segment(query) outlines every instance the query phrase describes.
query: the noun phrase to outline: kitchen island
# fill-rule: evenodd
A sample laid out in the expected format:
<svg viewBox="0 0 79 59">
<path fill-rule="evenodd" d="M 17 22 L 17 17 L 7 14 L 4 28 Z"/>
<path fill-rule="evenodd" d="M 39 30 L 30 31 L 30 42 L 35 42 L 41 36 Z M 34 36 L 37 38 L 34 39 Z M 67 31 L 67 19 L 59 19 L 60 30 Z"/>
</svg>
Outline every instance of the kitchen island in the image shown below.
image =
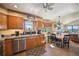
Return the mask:
<svg viewBox="0 0 79 59">
<path fill-rule="evenodd" d="M 44 35 L 45 34 L 33 34 L 31 35 L 22 35 L 16 36 L 4 37 L 0 38 L 0 41 L 4 43 L 2 44 L 3 48 L 3 55 L 6 56 L 14 55 L 15 54 L 26 50 L 31 49 L 38 46 L 45 44 Z"/>
<path fill-rule="evenodd" d="M 71 38 L 71 42 L 72 41 L 76 43 L 79 43 L 79 34 L 77 33 L 72 33 L 70 34 Z"/>
</svg>

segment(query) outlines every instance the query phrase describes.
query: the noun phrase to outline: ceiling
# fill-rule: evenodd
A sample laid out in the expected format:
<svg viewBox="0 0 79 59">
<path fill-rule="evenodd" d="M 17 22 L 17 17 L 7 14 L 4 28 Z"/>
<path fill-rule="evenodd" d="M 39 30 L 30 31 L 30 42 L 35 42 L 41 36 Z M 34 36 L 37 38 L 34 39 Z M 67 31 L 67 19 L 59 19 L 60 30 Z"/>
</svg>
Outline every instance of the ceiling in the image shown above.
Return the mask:
<svg viewBox="0 0 79 59">
<path fill-rule="evenodd" d="M 1 5 L 8 9 L 9 9 L 22 12 L 24 13 L 28 13 L 33 14 L 39 16 L 44 18 L 42 19 L 48 19 L 54 21 L 58 21 L 59 18 L 57 17 L 60 16 L 61 22 L 68 23 L 68 22 L 73 21 L 77 19 L 79 19 L 78 14 L 79 16 L 79 10 L 78 12 L 79 8 L 79 4 L 77 3 L 54 3 L 54 5 L 50 5 L 53 7 L 53 10 L 49 10 L 45 11 L 45 9 L 43 7 L 43 3 L 2 3 Z M 16 9 L 14 6 L 15 4 L 17 7 Z M 51 4 L 53 4 L 52 2 Z M 73 20 L 71 20 L 71 19 L 72 19 Z"/>
</svg>

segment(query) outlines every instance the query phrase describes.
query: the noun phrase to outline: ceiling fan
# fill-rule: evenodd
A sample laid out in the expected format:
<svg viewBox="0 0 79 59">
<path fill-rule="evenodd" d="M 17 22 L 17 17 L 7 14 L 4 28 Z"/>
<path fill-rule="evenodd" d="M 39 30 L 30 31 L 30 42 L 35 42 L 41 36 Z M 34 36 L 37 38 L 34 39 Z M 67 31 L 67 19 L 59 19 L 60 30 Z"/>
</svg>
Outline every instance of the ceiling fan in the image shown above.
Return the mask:
<svg viewBox="0 0 79 59">
<path fill-rule="evenodd" d="M 43 8 L 46 10 L 53 10 L 54 4 L 55 3 L 43 3 Z"/>
</svg>

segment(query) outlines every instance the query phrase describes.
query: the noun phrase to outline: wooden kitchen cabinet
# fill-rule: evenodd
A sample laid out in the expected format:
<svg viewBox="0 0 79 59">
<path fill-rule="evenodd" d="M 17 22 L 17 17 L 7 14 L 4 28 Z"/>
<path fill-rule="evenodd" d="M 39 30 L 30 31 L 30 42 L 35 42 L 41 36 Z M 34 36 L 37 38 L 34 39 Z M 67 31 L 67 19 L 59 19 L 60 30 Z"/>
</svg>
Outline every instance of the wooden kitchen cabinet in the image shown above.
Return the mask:
<svg viewBox="0 0 79 59">
<path fill-rule="evenodd" d="M 17 17 L 16 20 L 16 28 L 19 29 L 23 29 L 24 25 L 24 21 L 21 17 Z"/>
<path fill-rule="evenodd" d="M 37 45 L 38 47 L 40 45 L 39 40 L 40 39 L 38 35 L 36 39 Z"/>
<path fill-rule="evenodd" d="M 44 41 L 44 35 L 40 34 L 42 35 L 33 35 L 35 36 L 31 35 L 26 37 L 22 37 L 12 38 L 5 39 L 3 44 L 4 50 L 4 55 L 7 56 L 13 55 L 19 52 L 30 49 L 37 47 L 40 45 L 45 44 L 41 41 Z M 1 54 L 2 52 L 3 51 L 0 52 Z M 2 44 L 1 42 L 0 45 Z"/>
<path fill-rule="evenodd" d="M 13 48 L 12 44 L 13 46 L 12 39 L 5 39 L 4 48 L 5 48 L 4 53 L 7 57 L 8 56 L 13 55 Z"/>
<path fill-rule="evenodd" d="M 30 49 L 36 47 L 36 36 L 30 36 L 32 37 L 27 37 L 26 42 L 26 49 Z"/>
<path fill-rule="evenodd" d="M 40 36 L 40 44 L 44 44 L 45 43 L 44 36 Z"/>
<path fill-rule="evenodd" d="M 35 30 L 36 29 L 39 30 L 39 29 L 44 28 L 44 23 L 42 18 L 36 17 L 35 16 L 35 20 L 33 25 Z"/>
<path fill-rule="evenodd" d="M 27 37 L 26 40 L 26 47 L 27 51 L 28 49 L 32 48 L 31 42 L 32 44 L 33 42 L 32 43 L 30 38 L 32 37 Z"/>
<path fill-rule="evenodd" d="M 35 36 L 34 35 L 31 39 L 31 47 L 34 48 L 37 46 L 37 42 L 36 41 L 37 37 Z"/>
<path fill-rule="evenodd" d="M 0 29 L 7 29 L 7 15 L 0 13 Z"/>
<path fill-rule="evenodd" d="M 0 41 L 0 56 L 3 56 L 3 41 Z"/>
<path fill-rule="evenodd" d="M 15 16 L 8 15 L 8 28 L 11 29 L 23 29 L 24 25 L 24 21 L 23 18 Z"/>
<path fill-rule="evenodd" d="M 43 27 L 42 23 L 43 22 L 39 20 L 38 23 L 38 28 L 42 28 Z"/>
<path fill-rule="evenodd" d="M 44 35 L 38 35 L 36 36 L 31 36 L 27 37 L 26 42 L 26 49 L 29 49 L 34 48 L 43 44 L 44 44 L 43 40 L 44 42 Z"/>
<path fill-rule="evenodd" d="M 11 29 L 17 28 L 16 27 L 16 17 L 14 16 L 8 16 L 8 28 Z"/>
</svg>

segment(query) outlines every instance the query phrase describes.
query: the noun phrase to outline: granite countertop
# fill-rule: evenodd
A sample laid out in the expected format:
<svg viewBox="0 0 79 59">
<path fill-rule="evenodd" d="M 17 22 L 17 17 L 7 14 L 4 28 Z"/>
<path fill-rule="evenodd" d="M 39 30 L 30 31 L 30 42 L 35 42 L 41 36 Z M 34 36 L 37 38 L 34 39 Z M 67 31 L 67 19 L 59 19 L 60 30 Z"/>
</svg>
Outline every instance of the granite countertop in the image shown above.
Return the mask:
<svg viewBox="0 0 79 59">
<path fill-rule="evenodd" d="M 10 39 L 11 37 L 11 39 L 22 38 L 29 36 L 33 36 L 42 35 L 40 34 L 34 34 L 30 35 L 25 35 L 13 36 L 4 37 L 0 37 L 0 40 Z"/>
</svg>

